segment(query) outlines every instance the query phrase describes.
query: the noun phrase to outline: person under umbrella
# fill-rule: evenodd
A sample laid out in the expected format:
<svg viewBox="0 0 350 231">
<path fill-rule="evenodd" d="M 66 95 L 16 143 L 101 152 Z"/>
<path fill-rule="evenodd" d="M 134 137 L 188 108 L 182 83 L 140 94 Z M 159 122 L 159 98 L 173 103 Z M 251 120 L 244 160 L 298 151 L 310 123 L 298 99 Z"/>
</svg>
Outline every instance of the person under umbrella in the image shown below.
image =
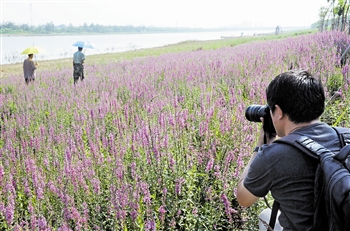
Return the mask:
<svg viewBox="0 0 350 231">
<path fill-rule="evenodd" d="M 34 63 L 33 58 L 34 55 L 32 54 L 28 54 L 28 58 L 24 60 L 23 64 L 23 68 L 24 76 L 26 84 L 27 84 L 31 81 L 34 81 L 35 79 L 35 70 L 37 69 L 38 65 L 37 63 Z"/>
<path fill-rule="evenodd" d="M 84 79 L 84 65 L 85 56 L 83 52 L 82 54 L 82 47 L 78 47 L 78 51 L 75 52 L 73 56 L 73 67 L 74 69 L 73 74 L 74 80 L 74 84 L 76 84 L 80 77 L 81 81 Z"/>
</svg>

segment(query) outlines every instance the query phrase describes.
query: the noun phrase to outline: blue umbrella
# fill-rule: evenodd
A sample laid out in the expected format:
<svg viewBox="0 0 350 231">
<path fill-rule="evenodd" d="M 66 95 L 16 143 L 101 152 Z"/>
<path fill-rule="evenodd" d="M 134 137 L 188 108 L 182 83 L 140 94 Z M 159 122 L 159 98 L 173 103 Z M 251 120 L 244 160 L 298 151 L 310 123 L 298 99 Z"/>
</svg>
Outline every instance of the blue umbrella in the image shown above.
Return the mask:
<svg viewBox="0 0 350 231">
<path fill-rule="evenodd" d="M 94 46 L 91 42 L 84 40 L 85 41 L 81 40 L 79 41 L 78 41 L 71 45 L 73 46 L 85 48 L 89 48 L 94 49 Z"/>
</svg>

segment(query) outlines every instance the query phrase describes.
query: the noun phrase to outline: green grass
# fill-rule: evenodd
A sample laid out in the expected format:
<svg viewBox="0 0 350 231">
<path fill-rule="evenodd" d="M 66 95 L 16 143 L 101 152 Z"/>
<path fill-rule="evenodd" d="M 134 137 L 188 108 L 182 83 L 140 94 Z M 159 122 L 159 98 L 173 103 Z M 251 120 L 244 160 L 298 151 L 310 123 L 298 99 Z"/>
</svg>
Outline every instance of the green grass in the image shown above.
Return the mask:
<svg viewBox="0 0 350 231">
<path fill-rule="evenodd" d="M 246 36 L 227 38 L 215 40 L 201 41 L 186 41 L 175 44 L 154 48 L 143 49 L 118 53 L 98 55 L 91 58 L 95 58 L 99 61 L 105 62 L 105 61 L 113 59 L 131 59 L 139 57 L 157 56 L 168 53 L 179 52 L 193 51 L 198 50 L 203 50 L 218 49 L 224 47 L 234 46 L 255 41 L 262 41 L 278 39 L 282 39 L 287 37 L 296 36 L 304 34 L 315 33 L 315 30 L 305 30 L 301 31 L 293 31 L 279 35 L 268 34 L 264 35 L 254 36 Z"/>
<path fill-rule="evenodd" d="M 318 32 L 315 30 L 310 30 L 292 31 L 277 35 L 270 34 L 254 36 L 246 36 L 227 38 L 215 40 L 203 41 L 186 41 L 161 47 L 142 49 L 117 53 L 111 53 L 95 55 L 86 55 L 86 65 L 92 65 L 105 64 L 121 60 L 130 60 L 136 58 L 153 56 L 157 56 L 168 53 L 181 52 L 200 50 L 218 49 L 224 47 L 236 46 L 242 44 L 257 41 L 262 41 L 280 39 L 288 37 Z M 38 61 L 39 65 L 38 72 L 45 70 L 60 70 L 65 67 L 72 67 L 72 58 L 66 58 L 64 59 L 52 60 Z M 12 74 L 17 75 L 22 74 L 22 63 L 17 63 L 15 64 L 9 64 L 1 65 L 1 77 L 6 77 Z"/>
</svg>

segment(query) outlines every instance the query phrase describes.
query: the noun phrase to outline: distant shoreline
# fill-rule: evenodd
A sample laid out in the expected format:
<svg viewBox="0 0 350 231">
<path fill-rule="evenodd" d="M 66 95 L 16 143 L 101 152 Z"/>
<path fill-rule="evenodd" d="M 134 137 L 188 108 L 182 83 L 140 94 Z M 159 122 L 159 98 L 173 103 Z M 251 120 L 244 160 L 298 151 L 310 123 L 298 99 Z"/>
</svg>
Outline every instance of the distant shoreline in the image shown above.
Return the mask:
<svg viewBox="0 0 350 231">
<path fill-rule="evenodd" d="M 184 32 L 178 31 L 166 31 L 162 32 L 138 32 L 132 33 L 128 32 L 122 33 L 74 33 L 70 34 L 66 33 L 62 33 L 42 34 L 2 34 L 1 37 L 24 37 L 43 36 L 49 36 L 47 37 L 54 36 L 72 36 L 91 35 L 117 35 L 136 34 L 162 34 L 181 33 L 198 33 L 215 32 L 219 32 L 217 31 L 182 31 Z"/>
<path fill-rule="evenodd" d="M 122 32 L 114 33 L 116 32 L 106 33 L 53 33 L 45 34 L 23 33 L 5 33 L 1 34 L 1 37 L 19 37 L 46 36 L 70 36 L 91 35 L 112 35 L 133 34 L 154 34 L 175 33 L 193 33 L 218 32 L 237 31 L 241 30 L 242 31 L 250 31 L 269 30 L 273 31 L 277 28 L 273 27 L 249 27 L 245 28 L 224 28 L 196 30 L 172 31 L 155 31 L 133 32 Z M 301 28 L 303 27 L 286 27 L 281 29 L 283 29 L 283 31 L 292 31 L 309 30 L 311 29 L 307 27 Z"/>
</svg>

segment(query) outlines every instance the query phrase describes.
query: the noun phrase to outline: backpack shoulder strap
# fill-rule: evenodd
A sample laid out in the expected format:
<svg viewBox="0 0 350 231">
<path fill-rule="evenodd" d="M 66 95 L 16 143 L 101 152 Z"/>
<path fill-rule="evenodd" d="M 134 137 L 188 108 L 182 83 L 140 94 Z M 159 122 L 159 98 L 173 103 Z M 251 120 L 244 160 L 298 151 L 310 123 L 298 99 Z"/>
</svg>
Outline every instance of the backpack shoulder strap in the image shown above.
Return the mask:
<svg viewBox="0 0 350 231">
<path fill-rule="evenodd" d="M 295 147 L 301 151 L 302 152 L 312 157 L 316 158 L 320 155 L 326 153 L 330 153 L 330 151 L 321 145 L 309 138 L 307 137 L 293 133 L 286 136 L 280 138 L 277 140 L 273 142 L 278 143 L 285 143 Z M 342 148 L 347 145 L 350 145 L 350 130 L 349 128 L 337 127 L 332 127 L 336 132 L 338 136 Z"/>
<path fill-rule="evenodd" d="M 336 132 L 341 143 L 341 147 L 343 147 L 348 144 L 350 144 L 350 129 L 341 127 L 332 127 Z"/>
<path fill-rule="evenodd" d="M 345 164 L 346 168 L 350 170 L 350 147 L 347 146 L 350 146 L 350 130 L 349 128 L 337 127 L 332 127 L 337 133 L 338 136 L 342 147 L 341 151 L 333 157 L 341 163 Z"/>
<path fill-rule="evenodd" d="M 296 148 L 307 155 L 314 158 L 318 159 L 319 154 L 322 153 L 323 149 L 322 151 L 323 146 L 317 143 L 311 139 L 305 136 L 300 135 L 292 133 L 286 136 L 280 138 L 274 141 L 274 143 L 283 143 L 288 144 Z"/>
</svg>

